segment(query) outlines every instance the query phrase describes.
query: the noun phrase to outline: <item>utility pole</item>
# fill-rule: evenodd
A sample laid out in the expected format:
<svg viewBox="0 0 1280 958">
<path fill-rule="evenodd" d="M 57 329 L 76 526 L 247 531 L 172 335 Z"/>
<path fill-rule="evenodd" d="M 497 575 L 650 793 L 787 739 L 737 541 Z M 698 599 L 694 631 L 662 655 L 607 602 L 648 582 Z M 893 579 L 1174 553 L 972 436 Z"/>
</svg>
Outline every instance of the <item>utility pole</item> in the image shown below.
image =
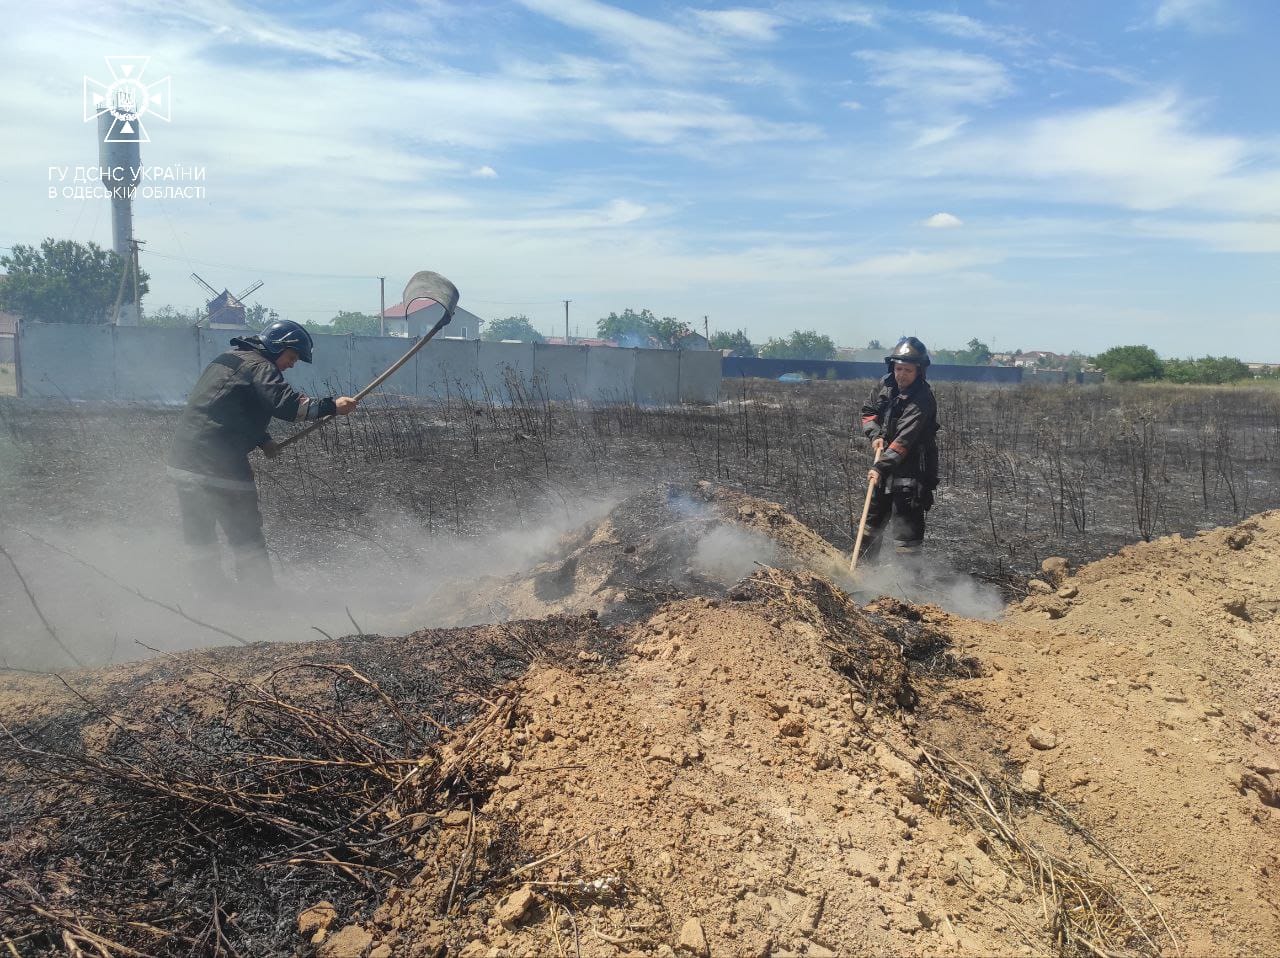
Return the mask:
<svg viewBox="0 0 1280 958">
<path fill-rule="evenodd" d="M 132 251 L 134 306 L 133 322 L 138 325 L 141 321 L 140 304 L 140 293 L 139 284 L 140 280 L 139 267 L 139 246 L 146 242 L 131 238 Z"/>
<path fill-rule="evenodd" d="M 380 323 L 380 335 L 386 337 L 385 310 L 385 277 L 379 277 L 380 285 L 380 311 L 379 315 Z"/>
<path fill-rule="evenodd" d="M 707 340 L 709 347 L 710 345 L 709 322 L 709 317 L 706 315 L 704 315 L 704 335 Z"/>
<path fill-rule="evenodd" d="M 563 300 L 565 310 L 565 344 L 570 345 L 569 326 L 569 305 L 572 300 L 567 299 Z"/>
</svg>

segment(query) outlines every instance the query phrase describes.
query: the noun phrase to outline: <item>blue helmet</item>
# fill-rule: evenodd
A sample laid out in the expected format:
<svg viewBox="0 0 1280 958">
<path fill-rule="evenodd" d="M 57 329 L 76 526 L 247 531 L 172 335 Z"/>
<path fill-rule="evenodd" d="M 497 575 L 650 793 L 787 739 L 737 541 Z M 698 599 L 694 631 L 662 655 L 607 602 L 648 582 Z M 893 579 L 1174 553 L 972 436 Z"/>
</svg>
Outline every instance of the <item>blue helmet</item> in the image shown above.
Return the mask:
<svg viewBox="0 0 1280 958">
<path fill-rule="evenodd" d="M 303 362 L 312 363 L 313 340 L 309 332 L 298 323 L 288 320 L 276 320 L 267 326 L 259 336 L 263 351 L 274 359 L 280 355 L 286 348 L 293 348 Z"/>
</svg>

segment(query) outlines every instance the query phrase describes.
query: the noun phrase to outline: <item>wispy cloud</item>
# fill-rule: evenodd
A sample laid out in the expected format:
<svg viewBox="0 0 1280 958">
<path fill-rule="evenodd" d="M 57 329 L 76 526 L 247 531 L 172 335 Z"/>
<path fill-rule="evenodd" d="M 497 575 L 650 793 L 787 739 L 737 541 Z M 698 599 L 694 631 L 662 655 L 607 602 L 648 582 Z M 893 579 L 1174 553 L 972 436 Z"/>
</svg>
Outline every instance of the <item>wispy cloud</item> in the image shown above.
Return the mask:
<svg viewBox="0 0 1280 958">
<path fill-rule="evenodd" d="M 914 250 L 878 255 L 864 259 L 851 266 L 848 271 L 851 275 L 887 277 L 916 276 L 950 273 L 995 263 L 1003 259 L 1003 255 L 992 251 L 966 250 L 922 251 Z"/>
<path fill-rule="evenodd" d="M 1280 164 L 1276 155 L 1237 137 L 1200 132 L 1194 127 L 1192 110 L 1171 93 L 1157 97 L 1044 117 L 997 135 L 973 137 L 963 144 L 953 144 L 940 158 L 941 167 L 954 172 L 1052 184 L 1048 194 L 1064 201 L 1101 203 L 1139 210 L 1193 208 L 1262 215 L 1280 215 Z"/>
<path fill-rule="evenodd" d="M 889 9 L 879 4 L 858 3 L 841 0 L 787 0 L 779 6 L 779 10 L 790 19 L 807 22 L 832 23 L 870 28 L 878 28 L 890 13 Z"/>
<path fill-rule="evenodd" d="M 742 9 L 731 9 L 727 10 L 694 10 L 693 14 L 702 26 L 712 32 L 731 39 L 764 42 L 769 42 L 776 38 L 777 31 L 784 21 L 776 15 L 762 10 Z"/>
<path fill-rule="evenodd" d="M 1013 93 L 1013 84 L 1004 66 L 989 57 L 928 48 L 911 48 L 900 50 L 861 50 L 854 55 L 868 66 L 871 85 L 887 91 L 886 108 L 910 134 L 913 148 L 929 147 L 950 139 L 967 124 L 970 109 L 984 107 Z"/>
<path fill-rule="evenodd" d="M 1000 63 L 985 56 L 920 47 L 901 50 L 861 50 L 854 55 L 869 68 L 872 85 L 889 91 L 889 106 L 900 111 L 933 110 L 963 106 L 983 106 L 1010 94 L 1014 88 L 1007 71 Z"/>
<path fill-rule="evenodd" d="M 928 228 L 935 229 L 950 229 L 959 227 L 963 225 L 963 221 L 958 217 L 953 214 L 946 212 L 940 212 L 934 214 L 923 221 L 923 225 Z"/>
<path fill-rule="evenodd" d="M 338 63 L 355 63 L 381 60 L 381 56 L 367 38 L 353 31 L 329 28 L 300 28 L 262 11 L 226 0 L 192 0 L 179 5 L 148 0 L 120 0 L 113 7 L 126 18 L 133 16 L 153 18 L 198 26 L 204 30 L 206 42 L 236 46 L 254 46 L 281 53 Z"/>
<path fill-rule="evenodd" d="M 929 11 L 915 14 L 920 23 L 946 35 L 967 40 L 976 40 L 1012 49 L 1022 49 L 1032 44 L 1030 37 L 1020 30 L 992 25 L 962 14 Z"/>
<path fill-rule="evenodd" d="M 1198 33 L 1222 32 L 1231 29 L 1233 25 L 1230 15 L 1223 0 L 1160 0 L 1153 17 L 1154 25 L 1161 28 L 1179 27 Z"/>
<path fill-rule="evenodd" d="M 1134 222 L 1135 229 L 1150 236 L 1194 242 L 1224 252 L 1262 254 L 1280 254 L 1280 219 L 1263 220 L 1198 221 L 1190 220 L 1141 219 Z"/>
<path fill-rule="evenodd" d="M 518 0 L 523 6 L 571 28 L 585 32 L 599 42 L 615 50 L 636 66 L 649 72 L 672 71 L 683 73 L 693 72 L 723 58 L 723 51 L 717 44 L 669 24 L 594 0 Z"/>
</svg>

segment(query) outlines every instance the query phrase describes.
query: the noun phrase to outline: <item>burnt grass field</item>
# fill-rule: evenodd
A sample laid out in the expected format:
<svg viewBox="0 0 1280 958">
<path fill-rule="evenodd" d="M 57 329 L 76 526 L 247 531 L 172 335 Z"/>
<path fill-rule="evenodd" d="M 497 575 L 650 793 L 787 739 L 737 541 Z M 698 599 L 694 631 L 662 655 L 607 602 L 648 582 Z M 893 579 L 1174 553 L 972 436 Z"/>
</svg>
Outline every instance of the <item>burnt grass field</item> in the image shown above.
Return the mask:
<svg viewBox="0 0 1280 958">
<path fill-rule="evenodd" d="M 434 536 L 469 538 L 528 526 L 553 515 L 570 524 L 588 502 L 612 499 L 650 484 L 711 479 L 778 502 L 846 551 L 864 495 L 870 447 L 854 429 L 869 382 L 786 384 L 760 380 L 725 381 L 717 406 L 647 407 L 625 402 L 597 406 L 549 401 L 539 384 L 510 383 L 500 391 L 458 391 L 430 403 L 379 395 L 273 461 L 256 461 L 270 547 L 278 562 L 341 569 L 349 542 L 405 565 L 430 561 Z M 1262 387 L 1042 386 L 998 387 L 965 383 L 937 383 L 943 480 L 929 522 L 927 548 L 959 570 L 998 584 L 1011 596 L 1048 554 L 1087 562 L 1134 541 L 1175 532 L 1189 534 L 1280 505 L 1280 391 Z M 80 403 L 33 404 L 0 399 L 0 520 L 21 523 L 176 525 L 176 510 L 161 462 L 180 411 L 176 408 Z"/>
<path fill-rule="evenodd" d="M 588 614 L 438 633 L 419 620 L 407 640 L 356 632 L 332 642 L 213 651 L 196 660 L 164 660 L 74 680 L 4 674 L 67 664 L 48 646 L 17 665 L 0 658 L 0 682 L 57 682 L 0 742 L 0 820 L 10 839 L 0 854 L 0 930 L 32 953 L 207 954 L 296 954 L 299 911 L 325 896 L 344 914 L 367 914 L 392 873 L 402 878 L 420 867 L 396 824 L 377 825 L 372 813 L 409 784 L 404 768 L 429 768 L 405 801 L 430 818 L 485 802 L 493 777 L 460 750 L 446 763 L 439 736 L 454 740 L 497 684 L 520 673 L 536 655 L 567 660 L 607 646 L 617 635 Z M 727 382 L 716 406 L 664 408 L 549 402 L 537 383 L 479 395 L 461 391 L 427 404 L 381 396 L 272 461 L 256 462 L 270 545 L 283 579 L 313 578 L 341 604 L 373 584 L 359 574 L 448 577 L 452 543 L 472 541 L 496 565 L 512 530 L 562 528 L 600 516 L 599 506 L 653 485 L 710 479 L 773 500 L 846 551 L 865 489 L 869 445 L 852 431 L 870 383 Z M 1280 504 L 1280 391 L 1238 388 L 999 387 L 940 384 L 943 481 L 927 543 L 933 555 L 1016 596 L 1045 555 L 1088 561 L 1138 539 L 1220 525 Z M 38 602 L 74 645 L 64 617 L 81 600 L 91 578 L 47 578 L 77 548 L 127 588 L 147 584 L 140 549 L 104 560 L 103 538 L 171 544 L 159 561 L 181 569 L 175 504 L 162 462 L 179 408 L 0 402 L 0 621 L 30 620 Z M 521 849 L 515 832 L 488 863 L 496 874 L 513 868 Z M 448 898 L 482 895 L 486 872 L 453 881 Z M 507 723 L 514 704 L 502 697 L 490 710 L 492 723 Z M 89 665 L 114 657 L 85 641 Z M 106 618 L 89 618 L 88 632 L 107 630 Z"/>
</svg>

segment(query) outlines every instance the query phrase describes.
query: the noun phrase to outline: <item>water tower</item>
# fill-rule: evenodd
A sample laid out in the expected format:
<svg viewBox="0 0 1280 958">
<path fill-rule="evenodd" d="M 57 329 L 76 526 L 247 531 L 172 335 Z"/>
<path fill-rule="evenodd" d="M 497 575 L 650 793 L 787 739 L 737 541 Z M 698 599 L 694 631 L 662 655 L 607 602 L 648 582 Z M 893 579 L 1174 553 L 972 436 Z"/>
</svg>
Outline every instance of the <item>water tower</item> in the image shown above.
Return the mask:
<svg viewBox="0 0 1280 958">
<path fill-rule="evenodd" d="M 110 105 L 98 115 L 99 157 L 103 185 L 111 192 L 113 237 L 112 249 L 123 258 L 132 256 L 132 189 L 137 185 L 140 173 L 140 126 L 136 119 L 137 106 L 129 89 L 112 90 Z"/>
<path fill-rule="evenodd" d="M 110 91 L 106 108 L 98 115 L 99 163 L 103 185 L 109 191 L 112 207 L 112 249 L 133 271 L 135 290 L 137 282 L 137 252 L 133 237 L 132 194 L 139 180 L 141 170 L 140 143 L 145 135 L 137 118 L 139 108 L 132 89 L 125 87 Z M 123 277 L 115 318 L 118 325 L 137 325 L 139 321 L 136 294 L 133 302 L 123 303 Z"/>
</svg>

